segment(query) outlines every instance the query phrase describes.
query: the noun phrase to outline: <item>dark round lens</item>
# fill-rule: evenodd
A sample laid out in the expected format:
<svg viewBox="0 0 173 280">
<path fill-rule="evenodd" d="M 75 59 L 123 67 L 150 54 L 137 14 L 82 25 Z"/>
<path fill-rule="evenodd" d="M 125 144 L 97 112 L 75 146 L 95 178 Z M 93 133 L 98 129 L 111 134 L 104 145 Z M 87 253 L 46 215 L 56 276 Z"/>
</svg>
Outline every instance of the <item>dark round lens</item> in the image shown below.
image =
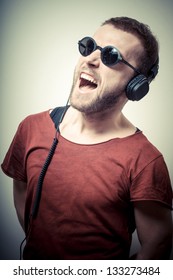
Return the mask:
<svg viewBox="0 0 173 280">
<path fill-rule="evenodd" d="M 83 38 L 83 39 L 79 41 L 79 52 L 82 54 L 80 55 L 87 56 L 89 55 L 94 51 L 95 47 L 95 43 L 93 39 L 89 37 L 87 37 Z"/>
<path fill-rule="evenodd" d="M 109 47 L 105 47 L 102 51 L 102 61 L 105 65 L 109 65 L 109 66 L 117 64 L 119 61 L 119 55 L 116 49 L 117 48 L 115 48 L 111 46 L 107 46 Z"/>
</svg>

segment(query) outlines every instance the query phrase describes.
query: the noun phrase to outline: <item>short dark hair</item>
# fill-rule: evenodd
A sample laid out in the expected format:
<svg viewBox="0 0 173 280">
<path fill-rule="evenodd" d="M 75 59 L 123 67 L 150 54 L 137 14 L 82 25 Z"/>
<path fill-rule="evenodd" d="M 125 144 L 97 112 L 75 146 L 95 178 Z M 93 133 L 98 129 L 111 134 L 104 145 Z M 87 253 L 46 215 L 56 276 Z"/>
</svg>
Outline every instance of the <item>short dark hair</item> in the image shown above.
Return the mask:
<svg viewBox="0 0 173 280">
<path fill-rule="evenodd" d="M 141 72 L 146 75 L 154 64 L 155 64 L 158 59 L 159 55 L 159 46 L 158 42 L 156 38 L 151 31 L 150 27 L 146 24 L 140 22 L 135 19 L 127 17 L 114 17 L 116 18 L 111 18 L 105 21 L 102 25 L 110 24 L 114 26 L 115 28 L 120 29 L 126 32 L 128 32 L 138 37 L 142 44 L 144 48 L 144 53 L 140 55 L 138 67 Z"/>
</svg>

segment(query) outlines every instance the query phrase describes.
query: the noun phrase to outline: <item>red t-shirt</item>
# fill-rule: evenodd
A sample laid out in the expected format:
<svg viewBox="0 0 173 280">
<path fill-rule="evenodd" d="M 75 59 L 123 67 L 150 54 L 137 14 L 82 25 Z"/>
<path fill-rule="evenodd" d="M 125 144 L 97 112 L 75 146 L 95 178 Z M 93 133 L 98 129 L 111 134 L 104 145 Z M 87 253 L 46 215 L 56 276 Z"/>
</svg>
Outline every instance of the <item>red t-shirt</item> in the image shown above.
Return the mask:
<svg viewBox="0 0 173 280">
<path fill-rule="evenodd" d="M 90 145 L 77 144 L 69 141 L 59 135 L 59 142 L 52 160 L 46 174 L 43 184 L 40 206 L 37 217 L 33 222 L 31 231 L 24 250 L 24 259 L 128 259 L 132 233 L 135 223 L 132 208 L 132 201 L 149 200 L 157 201 L 170 208 L 172 203 L 172 189 L 166 165 L 161 154 L 147 139 L 141 131 L 133 135 L 123 138 L 117 138 L 101 143 Z M 26 221 L 30 214 L 39 175 L 52 143 L 55 133 L 55 128 L 48 111 L 26 117 L 20 125 L 2 165 L 3 171 L 9 176 L 17 180 L 27 182 L 27 195 L 25 215 Z"/>
</svg>

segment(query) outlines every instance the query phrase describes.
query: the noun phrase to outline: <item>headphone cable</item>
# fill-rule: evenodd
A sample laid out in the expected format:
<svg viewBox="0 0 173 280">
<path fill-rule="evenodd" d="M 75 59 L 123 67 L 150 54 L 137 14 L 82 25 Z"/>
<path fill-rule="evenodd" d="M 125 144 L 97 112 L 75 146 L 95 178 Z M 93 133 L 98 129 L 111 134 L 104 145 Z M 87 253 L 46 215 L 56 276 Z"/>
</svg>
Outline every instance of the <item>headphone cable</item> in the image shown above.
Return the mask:
<svg viewBox="0 0 173 280">
<path fill-rule="evenodd" d="M 55 152 L 58 142 L 58 137 L 59 127 L 64 117 L 66 112 L 69 107 L 68 104 L 68 100 L 67 103 L 63 111 L 56 127 L 55 137 L 54 138 L 50 149 L 47 157 L 40 173 L 36 189 L 36 192 L 32 210 L 28 221 L 28 228 L 26 232 L 25 238 L 23 240 L 20 245 L 20 260 L 22 259 L 23 245 L 24 243 L 27 239 L 31 231 L 32 227 L 32 220 L 35 219 L 38 213 L 39 205 L 40 204 L 42 188 L 44 179 L 48 168 Z"/>
</svg>

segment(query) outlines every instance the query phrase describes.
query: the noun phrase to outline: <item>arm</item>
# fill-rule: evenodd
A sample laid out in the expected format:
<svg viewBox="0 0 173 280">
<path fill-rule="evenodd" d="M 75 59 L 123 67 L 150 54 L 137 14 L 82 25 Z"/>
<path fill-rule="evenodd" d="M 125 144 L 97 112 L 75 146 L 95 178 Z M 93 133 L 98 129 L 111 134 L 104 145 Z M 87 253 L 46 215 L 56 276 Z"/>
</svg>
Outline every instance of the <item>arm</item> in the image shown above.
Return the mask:
<svg viewBox="0 0 173 280">
<path fill-rule="evenodd" d="M 140 251 L 136 254 L 136 259 L 146 260 L 153 259 L 169 259 L 171 251 L 172 243 L 172 221 L 171 210 L 166 207 L 160 203 L 152 201 L 139 201 L 134 203 L 134 211 L 136 223 L 136 227 L 139 240 L 141 247 Z"/>
<path fill-rule="evenodd" d="M 18 219 L 24 231 L 24 213 L 25 209 L 26 193 L 27 186 L 25 182 L 14 180 L 13 181 L 13 193 L 14 203 L 16 210 L 16 214 L 17 212 Z"/>
</svg>

